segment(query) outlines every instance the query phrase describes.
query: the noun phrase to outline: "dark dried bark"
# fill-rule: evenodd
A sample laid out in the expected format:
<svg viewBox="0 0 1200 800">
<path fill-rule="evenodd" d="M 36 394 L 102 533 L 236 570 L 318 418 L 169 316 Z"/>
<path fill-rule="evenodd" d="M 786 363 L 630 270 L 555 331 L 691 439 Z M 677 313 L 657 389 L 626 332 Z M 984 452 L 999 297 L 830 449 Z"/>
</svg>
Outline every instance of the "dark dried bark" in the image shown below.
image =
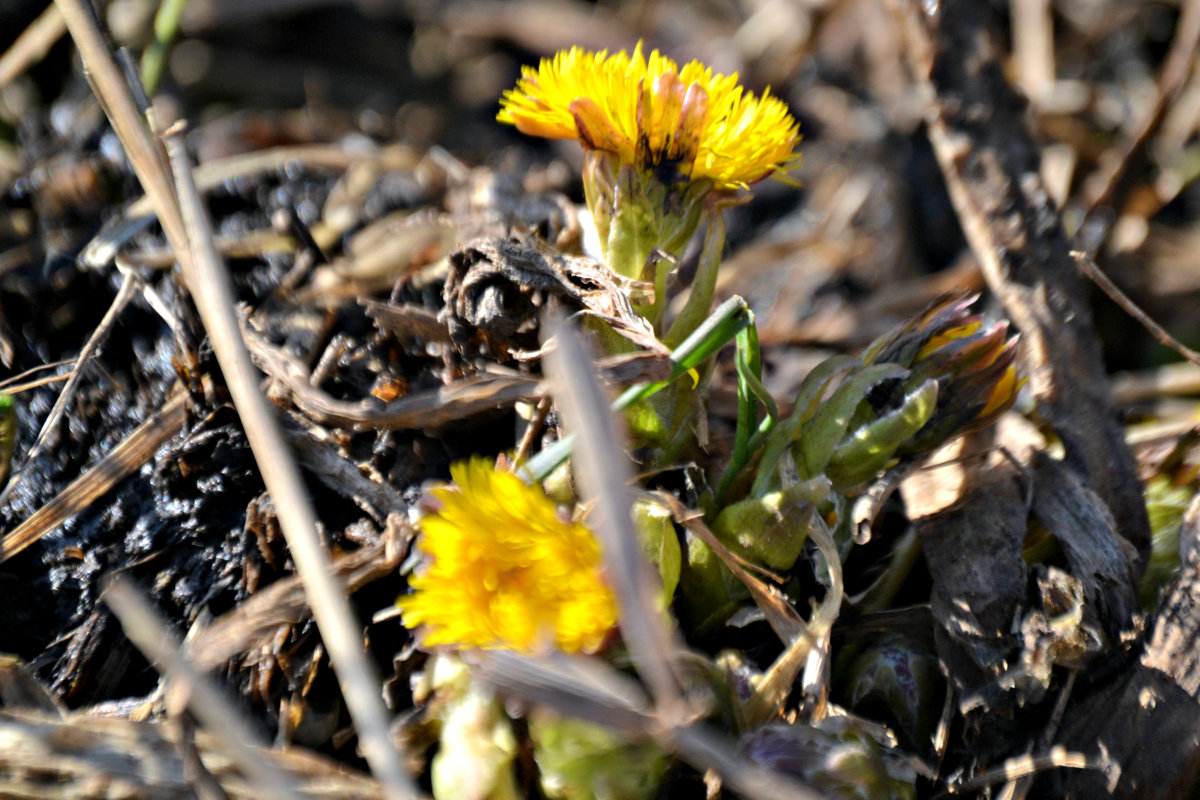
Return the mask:
<svg viewBox="0 0 1200 800">
<path fill-rule="evenodd" d="M 930 4 L 899 0 L 908 32 L 910 61 L 918 75 L 927 79 L 932 95 L 927 120 L 928 132 L 968 240 L 992 290 L 1022 334 L 1024 361 L 1039 410 L 1063 442 L 1067 462 L 1108 505 L 1119 533 L 1145 554 L 1149 544 L 1149 529 L 1134 462 L 1115 411 L 1084 291 L 1085 286 L 1070 255 L 1070 245 L 1039 175 L 1040 153 L 1024 122 L 1025 102 L 1006 83 L 989 34 L 991 6 L 977 0 Z"/>
<path fill-rule="evenodd" d="M 935 454 L 930 460 L 945 465 L 917 471 L 900 486 L 909 514 L 921 538 L 933 585 L 931 604 L 937 626 L 938 653 L 960 698 L 971 696 L 999 677 L 1004 660 L 1013 647 L 1012 626 L 1026 595 L 1026 566 L 1021 557 L 1027 514 L 1021 471 L 996 448 L 996 431 L 986 430 L 971 435 Z"/>
<path fill-rule="evenodd" d="M 926 127 L 958 216 L 988 284 L 1022 334 L 1022 359 L 1039 411 L 1063 443 L 1064 460 L 1050 458 L 1038 434 L 1010 419 L 996 431 L 993 446 L 1004 446 L 1012 458 L 985 455 L 988 443 L 977 436 L 968 443 L 958 479 L 941 469 L 909 479 L 903 493 L 924 545 L 934 583 L 933 609 L 940 626 L 939 655 L 960 695 L 960 711 L 968 716 L 968 760 L 1044 747 L 1054 731 L 1030 730 L 1012 715 L 1016 706 L 1040 703 L 1051 685 L 1050 672 L 1024 669 L 1038 659 L 1014 633 L 1036 614 L 1036 586 L 1021 556 L 1031 513 L 1060 544 L 1071 574 L 1084 598 L 1082 615 L 1072 632 L 1083 645 L 1069 660 L 1081 672 L 1081 694 L 1099 682 L 1104 687 L 1070 712 L 1066 743 L 1094 756 L 1094 731 L 1105 728 L 1111 732 L 1110 761 L 1136 775 L 1144 760 L 1171 767 L 1169 785 L 1185 786 L 1193 776 L 1191 760 L 1183 756 L 1134 756 L 1140 749 L 1165 749 L 1168 740 L 1149 727 L 1134 726 L 1111 713 L 1113 702 L 1139 699 L 1132 686 L 1172 699 L 1189 694 L 1144 665 L 1121 668 L 1133 659 L 1122 647 L 1136 625 L 1138 556 L 1148 553 L 1149 529 L 1134 459 L 1123 438 L 1086 300 L 1085 285 L 1071 257 L 1069 242 L 1039 176 L 1040 151 L 1025 126 L 1023 100 L 1007 85 L 990 37 L 991 7 L 976 0 L 931 4 L 896 0 L 909 38 L 909 61 L 931 95 Z M 1088 788 L 1075 797 L 1104 796 L 1115 771 L 1069 770 L 1060 778 Z M 1176 736 L 1198 719 L 1187 711 L 1165 725 Z M 1046 642 L 1048 653 L 1070 650 L 1066 635 L 1061 642 Z M 1102 684 L 1108 671 L 1116 671 L 1116 683 Z"/>
<path fill-rule="evenodd" d="M 1101 771 L 1069 771 L 1045 779 L 1047 796 L 1089 798 L 1111 793 L 1111 797 L 1154 800 L 1189 796 L 1200 781 L 1200 549 L 1197 545 L 1197 533 L 1200 529 L 1200 497 L 1190 507 L 1180 536 L 1182 565 L 1180 574 L 1162 602 L 1150 637 L 1136 666 L 1114 684 L 1073 707 L 1065 717 L 1060 743 L 1089 754 L 1103 753 L 1121 769 L 1113 781 Z"/>
<path fill-rule="evenodd" d="M 1137 584 L 1132 565 L 1132 554 L 1114 529 L 1114 522 L 1102 500 L 1067 467 L 1043 451 L 1034 453 L 1032 478 L 1035 488 L 1032 513 L 1062 546 L 1072 574 L 1079 580 L 1085 592 L 1086 605 L 1114 645 L 1123 632 L 1130 630 L 1139 607 Z"/>
</svg>

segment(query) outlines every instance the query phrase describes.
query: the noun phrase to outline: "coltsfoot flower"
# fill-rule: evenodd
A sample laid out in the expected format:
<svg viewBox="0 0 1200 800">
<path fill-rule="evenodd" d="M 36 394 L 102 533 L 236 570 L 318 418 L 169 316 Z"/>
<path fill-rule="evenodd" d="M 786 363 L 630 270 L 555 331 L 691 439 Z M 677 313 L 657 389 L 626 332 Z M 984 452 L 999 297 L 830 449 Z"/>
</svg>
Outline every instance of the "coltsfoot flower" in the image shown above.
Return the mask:
<svg viewBox="0 0 1200 800">
<path fill-rule="evenodd" d="M 694 60 L 682 67 L 656 50 L 644 57 L 640 41 L 631 53 L 594 52 L 575 47 L 542 60 L 538 68 L 524 67 L 516 87 L 503 94 L 498 119 L 530 135 L 577 140 L 585 147 L 584 191 L 603 260 L 619 275 L 654 284 L 654 303 L 635 307 L 661 334 L 671 260 L 659 258 L 656 250 L 679 257 L 706 218 L 709 234 L 693 285 L 691 302 L 664 340 L 673 345 L 683 340 L 709 311 L 724 239 L 724 226 L 720 208 L 731 193 L 772 176 L 783 178 L 800 163 L 798 125 L 784 103 L 766 91 L 760 97 L 738 85 L 738 75 L 722 75 Z"/>
<path fill-rule="evenodd" d="M 939 386 L 937 408 L 926 426 L 899 449 L 902 454 L 914 454 L 934 448 L 952 436 L 987 426 L 1012 406 L 1021 384 L 1016 364 L 1018 337 L 1009 335 L 1008 322 L 1000 321 L 985 327 L 981 316 L 968 311 L 979 295 L 956 293 L 940 297 L 919 317 L 892 337 L 882 341 L 866 361 L 899 363 L 911 370 L 902 385 L 910 388 L 925 380 L 936 379 Z"/>
<path fill-rule="evenodd" d="M 858 361 L 836 356 L 815 368 L 801 385 L 792 415 L 771 435 L 753 492 L 760 497 L 774 485 L 772 476 L 778 465 L 778 456 L 789 443 L 799 476 L 806 480 L 824 474 L 839 493 L 872 478 L 897 458 L 915 456 L 931 451 L 953 437 L 989 425 L 1012 406 L 1022 383 L 1015 361 L 1019 337 L 1010 336 L 1007 321 L 985 326 L 982 317 L 968 310 L 979 296 L 960 292 L 939 297 L 924 313 L 873 343 Z"/>
<path fill-rule="evenodd" d="M 655 50 L 645 58 L 640 41 L 632 53 L 592 52 L 576 47 L 542 60 L 539 68 L 524 67 L 517 87 L 504 93 L 498 119 L 536 137 L 578 139 L 587 149 L 614 154 L 620 163 L 657 174 L 664 183 L 706 179 L 722 190 L 744 188 L 777 172 L 785 173 L 797 164 L 798 125 L 783 102 L 764 91 L 760 98 L 740 87 L 737 74 L 724 76 L 694 60 L 680 69 L 674 61 Z"/>
<path fill-rule="evenodd" d="M 512 473 L 495 470 L 481 458 L 451 466 L 454 484 L 431 491 L 441 508 L 421 520 L 417 547 L 427 560 L 408 581 L 413 592 L 396 600 L 407 628 L 420 628 L 424 647 L 447 646 L 456 648 L 511 649 L 527 653 L 554 646 L 566 652 L 593 652 L 599 649 L 618 622 L 614 595 L 602 576 L 600 546 L 589 528 L 561 517 L 553 500 Z"/>
</svg>

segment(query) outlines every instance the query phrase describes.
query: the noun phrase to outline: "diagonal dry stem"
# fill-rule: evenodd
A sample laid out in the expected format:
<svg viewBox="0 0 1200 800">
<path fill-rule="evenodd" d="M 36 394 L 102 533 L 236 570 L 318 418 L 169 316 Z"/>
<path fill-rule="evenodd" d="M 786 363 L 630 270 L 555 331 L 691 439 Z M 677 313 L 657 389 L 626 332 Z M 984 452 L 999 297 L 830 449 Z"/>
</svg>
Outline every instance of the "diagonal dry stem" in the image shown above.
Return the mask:
<svg viewBox="0 0 1200 800">
<path fill-rule="evenodd" d="M 297 797 L 298 788 L 290 777 L 277 769 L 268 761 L 259 757 L 257 751 L 267 749 L 267 743 L 259 740 L 252 725 L 226 696 L 196 668 L 181 650 L 177 636 L 167 627 L 147 601 L 124 579 L 118 579 L 108 586 L 102 597 L 121 623 L 128 637 L 146 657 L 157 665 L 160 671 L 172 679 L 172 690 L 181 692 L 192 712 L 210 731 L 220 734 L 217 740 L 229 758 L 238 764 L 263 797 L 281 800 Z"/>
<path fill-rule="evenodd" d="M 683 647 L 657 608 L 658 579 L 642 553 L 632 523 L 632 503 L 627 484 L 632 475 L 610 407 L 590 366 L 592 362 L 575 330 L 562 320 L 554 320 L 551 329 L 555 346 L 545 361 L 564 420 L 578 438 L 573 462 L 585 497 L 598 500 L 594 516 L 608 571 L 618 598 L 621 631 L 640 676 L 647 682 L 660 713 L 668 718 L 686 713 L 672 659 Z"/>
<path fill-rule="evenodd" d="M 389 722 L 381 701 L 380 680 L 363 654 L 363 645 L 341 581 L 334 576 L 316 531 L 316 516 L 295 461 L 287 445 L 273 411 L 258 386 L 259 379 L 239 330 L 232 288 L 213 240 L 211 228 L 196 189 L 182 136 L 176 135 L 167 139 L 185 226 L 190 235 L 191 257 L 185 265 L 185 279 L 205 325 L 264 482 L 277 510 L 280 525 L 312 606 L 314 616 L 335 668 L 346 704 L 354 718 L 364 756 L 392 799 L 416 796 L 388 734 Z"/>
<path fill-rule="evenodd" d="M 402 761 L 388 734 L 388 719 L 381 700 L 379 680 L 363 653 L 363 643 L 342 586 L 331 573 L 316 531 L 316 517 L 297 468 L 269 405 L 257 386 L 259 378 L 240 335 L 228 277 L 214 245 L 212 231 L 195 187 L 192 170 L 181 137 L 171 139 L 173 172 L 139 112 L 132 94 L 107 45 L 91 7 L 83 0 L 57 0 L 96 91 L 158 216 L 207 331 L 265 483 L 278 509 L 280 524 L 300 576 L 311 599 L 314 616 L 335 667 L 348 708 L 353 717 L 363 753 L 390 798 L 411 798 L 418 794 L 402 768 Z"/>
</svg>

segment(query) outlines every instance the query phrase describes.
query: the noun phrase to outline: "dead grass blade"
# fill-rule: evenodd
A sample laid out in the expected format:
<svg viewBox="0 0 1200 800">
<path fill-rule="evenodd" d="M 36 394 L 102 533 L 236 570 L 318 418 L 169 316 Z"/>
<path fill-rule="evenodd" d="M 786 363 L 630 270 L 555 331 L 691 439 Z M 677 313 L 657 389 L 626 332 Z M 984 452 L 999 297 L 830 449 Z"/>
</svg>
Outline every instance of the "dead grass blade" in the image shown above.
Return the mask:
<svg viewBox="0 0 1200 800">
<path fill-rule="evenodd" d="M 647 710 L 641 690 L 627 678 L 598 660 L 560 656 L 544 659 L 529 658 L 512 651 L 478 651 L 471 656 L 476 674 L 484 681 L 503 693 L 547 706 L 563 714 L 581 717 L 616 730 L 632 738 L 651 738 L 702 772 L 714 770 L 728 788 L 751 800 L 820 800 L 822 796 L 787 777 L 758 766 L 737 755 L 737 746 L 704 724 L 677 724 Z"/>
<path fill-rule="evenodd" d="M 1087 252 L 1075 250 L 1071 254 L 1080 268 L 1108 297 L 1148 331 L 1157 341 L 1176 352 L 1192 364 L 1200 366 L 1200 353 L 1188 347 L 1171 335 L 1159 325 L 1123 292 L 1096 264 Z"/>
<path fill-rule="evenodd" d="M 316 422 L 333 426 L 376 430 L 413 428 L 434 429 L 479 413 L 509 406 L 521 400 L 536 399 L 542 394 L 540 380 L 526 377 L 498 375 L 463 380 L 435 389 L 417 392 L 394 401 L 379 409 L 375 400 L 349 401 L 336 399 L 311 385 L 309 370 L 300 362 L 243 326 L 244 338 L 253 359 L 265 373 L 286 387 L 297 409 Z"/>
<path fill-rule="evenodd" d="M 66 383 L 47 416 L 33 444 L 25 456 L 27 465 L 38 457 L 45 446 L 52 445 L 55 440 L 53 434 L 82 376 L 84 368 L 106 340 L 117 318 L 133 297 L 137 289 L 138 279 L 130 273 L 126 273 L 117 294 L 102 319 L 84 345 Z M 0 506 L 24 471 L 13 475 L 0 498 Z"/>
<path fill-rule="evenodd" d="M 171 679 L 170 691 L 186 698 L 188 708 L 206 728 L 217 735 L 217 740 L 227 756 L 236 762 L 255 785 L 256 790 L 266 797 L 288 800 L 296 795 L 298 788 L 292 778 L 258 756 L 257 751 L 266 749 L 267 743 L 260 740 L 250 722 L 244 719 L 233 703 L 206 678 L 181 652 L 178 640 L 144 598 L 125 579 L 117 579 L 105 589 L 102 598 L 122 624 L 127 636 L 149 660 Z"/>
<path fill-rule="evenodd" d="M 19 36 L 0 58 L 0 90 L 5 87 L 32 66 L 40 62 L 59 39 L 65 34 L 67 29 L 61 13 L 57 7 L 51 3 Z"/>
<path fill-rule="evenodd" d="M 209 336 L 263 479 L 274 502 L 281 527 L 299 575 L 310 598 L 313 615 L 334 664 L 342 692 L 355 723 L 363 753 L 390 798 L 410 798 L 418 794 L 402 769 L 402 761 L 388 735 L 389 722 L 380 696 L 380 682 L 364 654 L 360 635 L 341 583 L 331 571 L 316 530 L 316 514 L 270 404 L 258 389 L 259 378 L 241 336 L 230 281 L 213 241 L 212 230 L 196 188 L 182 136 L 175 135 L 167 141 L 192 257 L 183 260 L 185 279 Z"/>
<path fill-rule="evenodd" d="M 131 800 L 200 797 L 186 756 L 199 755 L 204 767 L 230 800 L 262 800 L 262 795 L 220 748 L 218 738 L 201 729 L 186 737 L 180 726 L 92 716 L 80 711 L 65 720 L 54 715 L 23 709 L 0 708 L 0 740 L 13 745 L 0 748 L 0 796 L 29 798 L 32 786 L 39 800 L 109 800 L 117 796 Z M 251 756 L 295 775 L 300 786 L 295 797 L 307 800 L 377 800 L 384 796 L 377 782 L 339 766 L 318 755 L 295 748 L 281 751 L 268 748 L 253 751 Z"/>
<path fill-rule="evenodd" d="M 258 378 L 240 335 L 229 281 L 213 243 L 212 231 L 195 186 L 192 169 L 180 137 L 172 139 L 174 173 L 140 114 L 132 93 L 109 50 L 91 6 L 82 0 L 57 0 L 99 98 L 107 113 L 182 267 L 186 282 L 212 343 L 264 481 L 278 509 L 280 524 L 298 571 L 311 598 L 315 620 L 333 660 L 347 706 L 353 716 L 363 753 L 390 798 L 411 798 L 418 794 L 402 768 L 402 761 L 389 737 L 387 716 L 380 697 L 379 682 L 365 656 L 360 635 L 342 588 L 330 572 L 316 532 L 316 518 L 299 474 L 268 403 L 258 389 Z"/>
<path fill-rule="evenodd" d="M 1170 47 L 1157 83 L 1157 95 L 1154 104 L 1140 126 L 1123 143 L 1121 154 L 1104 177 L 1100 188 L 1088 201 L 1081 230 L 1086 230 L 1086 225 L 1100 207 L 1112 202 L 1133 160 L 1147 145 L 1150 139 L 1159 128 L 1172 105 L 1179 96 L 1192 72 L 1200 43 L 1200 0 L 1185 0 Z M 1102 240 L 1098 238 L 1088 255 L 1094 255 Z"/>
<path fill-rule="evenodd" d="M 176 434 L 183 427 L 187 412 L 187 396 L 179 391 L 157 412 L 144 422 L 97 464 L 88 470 L 48 503 L 15 528 L 0 541 L 0 564 L 8 560 L 33 544 L 91 503 L 147 462 L 164 442 Z"/>
<path fill-rule="evenodd" d="M 195 167 L 193 171 L 198 188 L 203 194 L 224 182 L 240 177 L 282 168 L 285 164 L 296 163 L 319 169 L 344 170 L 364 162 L 378 165 L 381 170 L 412 168 L 417 161 L 404 150 L 396 148 L 385 148 L 376 153 L 351 152 L 338 145 L 313 144 L 280 147 L 212 160 Z M 99 268 L 113 260 L 119 249 L 139 231 L 152 222 L 157 211 L 152 197 L 144 196 L 132 202 L 125 210 L 122 216 L 106 225 L 79 254 L 81 262 L 94 269 Z M 162 263 L 155 256 L 150 256 L 148 266 L 155 267 Z M 331 234 L 335 240 L 341 231 L 333 230 Z M 318 237 L 319 243 L 326 244 L 325 237 Z M 225 240 L 228 246 L 235 246 L 236 242 Z M 218 236 L 218 247 L 223 243 Z M 245 237 L 239 237 L 240 241 L 245 242 Z"/>
<path fill-rule="evenodd" d="M 590 367 L 592 361 L 576 331 L 562 320 L 553 320 L 550 327 L 555 347 L 546 357 L 546 365 L 566 426 L 578 437 L 572 461 L 585 498 L 597 501 L 590 518 L 601 540 L 607 571 L 617 595 L 621 630 L 639 674 L 646 681 L 657 706 L 670 719 L 672 714 L 685 713 L 673 658 L 683 647 L 676 633 L 668 628 L 655 602 L 660 589 L 657 576 L 643 554 L 632 521 L 632 502 L 628 486 L 633 474 L 620 444 L 626 439 L 619 434 L 609 404 Z"/>
<path fill-rule="evenodd" d="M 408 506 L 402 495 L 391 485 L 376 475 L 374 479 L 363 473 L 359 466 L 341 453 L 329 433 L 320 428 L 300 429 L 290 425 L 284 430 L 289 442 L 295 450 L 299 461 L 321 482 L 328 488 L 356 504 L 378 523 L 383 524 L 391 512 L 404 509 Z"/>
<path fill-rule="evenodd" d="M 187 237 L 165 156 L 142 117 L 122 71 L 113 57 L 95 16 L 95 9 L 84 0 L 55 0 L 75 42 L 96 95 L 113 125 L 134 170 L 158 216 L 163 230 L 181 262 L 188 258 Z"/>
<path fill-rule="evenodd" d="M 703 521 L 699 512 L 686 508 L 676 497 L 661 491 L 654 496 L 666 505 L 677 523 L 684 526 L 690 533 L 708 546 L 734 575 L 744 584 L 775 634 L 785 643 L 789 643 L 807 634 L 807 625 L 781 592 L 754 573 L 764 573 L 770 575 L 776 583 L 782 583 L 782 579 L 732 552 L 717 538 Z"/>
<path fill-rule="evenodd" d="M 218 618 L 198 634 L 188 649 L 196 663 L 204 669 L 215 668 L 239 653 L 249 651 L 264 637 L 271 635 L 279 626 L 299 623 L 311 615 L 311 609 L 300 578 L 293 576 L 280 580 L 257 592 L 237 608 Z M 332 567 L 351 592 L 395 571 L 407 553 L 407 546 L 415 534 L 408 522 L 394 513 L 390 518 L 382 541 L 334 559 Z"/>
<path fill-rule="evenodd" d="M 52 383 L 67 380 L 72 371 L 38 378 L 34 377 L 37 373 L 69 366 L 73 369 L 78 359 L 64 359 L 34 367 L 0 382 L 0 392 L 13 395 Z"/>
</svg>

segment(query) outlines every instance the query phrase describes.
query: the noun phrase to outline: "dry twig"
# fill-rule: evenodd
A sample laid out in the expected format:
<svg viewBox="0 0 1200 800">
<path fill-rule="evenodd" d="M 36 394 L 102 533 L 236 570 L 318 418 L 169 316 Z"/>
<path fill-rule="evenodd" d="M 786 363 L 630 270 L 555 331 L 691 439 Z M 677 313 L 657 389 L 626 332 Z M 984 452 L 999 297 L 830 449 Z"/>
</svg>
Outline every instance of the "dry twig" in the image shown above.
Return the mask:
<svg viewBox="0 0 1200 800">
<path fill-rule="evenodd" d="M 140 425 L 98 463 L 69 485 L 52 500 L 33 514 L 0 540 L 0 564 L 26 549 L 93 502 L 123 479 L 144 465 L 162 445 L 182 428 L 187 416 L 187 395 L 179 391 L 160 410 Z"/>
<path fill-rule="evenodd" d="M 0 90 L 5 87 L 26 70 L 43 59 L 49 50 L 66 32 L 66 26 L 62 15 L 56 5 L 50 4 L 42 14 L 24 30 L 0 58 Z"/>
<path fill-rule="evenodd" d="M 390 798 L 408 798 L 416 795 L 388 734 L 388 721 L 380 697 L 379 680 L 363 653 L 361 640 L 341 582 L 331 573 L 316 530 L 316 516 L 301 477 L 268 402 L 257 387 L 259 379 L 240 334 L 232 290 L 213 241 L 211 228 L 199 197 L 181 136 L 172 136 L 167 141 L 192 258 L 184 260 L 185 278 L 209 336 L 263 479 L 277 510 L 280 524 L 298 572 L 311 599 L 314 617 L 334 663 L 346 704 L 354 718 L 364 755 Z"/>
<path fill-rule="evenodd" d="M 221 692 L 205 678 L 193 664 L 182 654 L 176 637 L 159 618 L 155 611 L 135 589 L 123 580 L 117 580 L 107 587 L 102 598 L 121 622 L 127 636 L 144 654 L 172 679 L 171 692 L 184 699 L 192 712 L 211 732 L 219 734 L 217 741 L 222 745 L 226 755 L 235 761 L 253 782 L 257 791 L 266 797 L 286 800 L 298 794 L 295 782 L 269 762 L 259 758 L 256 752 L 266 748 L 266 743 L 259 740 L 253 726 Z"/>
<path fill-rule="evenodd" d="M 258 389 L 258 379 L 239 334 L 231 287 L 213 243 L 212 231 L 202 207 L 181 137 L 172 139 L 174 182 L 166 159 L 137 110 L 134 98 L 111 54 L 91 8 L 82 0 L 57 0 L 78 47 L 99 98 L 109 116 L 182 267 L 187 284 L 210 337 L 264 481 L 279 510 L 280 523 L 297 568 L 311 596 L 315 618 L 333 660 L 347 705 L 355 721 L 364 755 L 390 798 L 408 798 L 417 795 L 388 736 L 388 723 L 379 692 L 379 681 L 364 655 L 357 627 L 342 589 L 330 572 L 316 532 L 316 519 L 298 471 L 267 402 Z"/>
</svg>

